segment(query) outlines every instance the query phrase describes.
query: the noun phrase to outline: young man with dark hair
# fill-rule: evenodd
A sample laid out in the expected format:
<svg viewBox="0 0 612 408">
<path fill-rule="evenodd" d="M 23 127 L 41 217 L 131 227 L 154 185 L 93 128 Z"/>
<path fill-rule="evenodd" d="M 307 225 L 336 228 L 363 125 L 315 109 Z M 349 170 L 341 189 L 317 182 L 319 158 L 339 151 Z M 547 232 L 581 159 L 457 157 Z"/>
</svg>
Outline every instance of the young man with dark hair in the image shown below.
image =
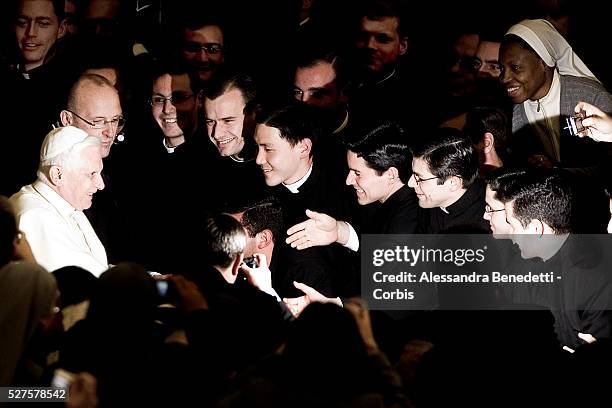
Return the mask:
<svg viewBox="0 0 612 408">
<path fill-rule="evenodd" d="M 483 175 L 496 168 L 503 166 L 503 161 L 506 157 L 505 144 L 507 136 L 510 132 L 509 122 L 506 115 L 501 109 L 493 107 L 474 107 L 467 112 L 466 118 L 466 122 L 463 129 L 465 134 L 471 139 L 473 145 L 477 152 L 480 166 L 480 174 Z"/>
<path fill-rule="evenodd" d="M 499 192 L 499 198 L 504 204 L 507 221 L 511 228 L 512 239 L 517 244 L 524 259 L 539 258 L 543 261 L 534 269 L 547 273 L 553 272 L 558 277 L 554 283 L 538 287 L 530 293 L 531 302 L 550 308 L 555 318 L 555 329 L 561 346 L 574 349 L 589 339 L 609 338 L 611 334 L 611 315 L 612 283 L 610 279 L 605 244 L 589 235 L 574 235 L 573 213 L 576 209 L 573 204 L 574 194 L 570 179 L 558 171 L 546 170 L 532 171 L 516 176 L 514 182 Z"/>
<path fill-rule="evenodd" d="M 181 9 L 182 14 L 179 18 L 180 55 L 183 60 L 192 66 L 193 71 L 199 79 L 198 89 L 203 89 L 225 63 L 225 32 L 218 8 L 190 2 L 188 6 Z"/>
<path fill-rule="evenodd" d="M 321 293 L 328 295 L 332 293 L 332 265 L 325 252 L 318 248 L 312 248 L 306 251 L 299 251 L 290 247 L 284 242 L 285 230 L 283 226 L 283 212 L 280 202 L 272 197 L 249 203 L 247 207 L 239 209 L 232 213 L 233 217 L 239 220 L 247 233 L 247 241 L 244 253 L 245 258 L 252 257 L 258 253 L 263 254 L 272 273 L 273 286 L 278 292 L 281 297 L 295 296 L 297 292 L 293 282 L 302 282 L 314 288 Z"/>
<path fill-rule="evenodd" d="M 489 228 L 483 217 L 485 202 L 484 198 L 485 192 L 484 183 L 478 179 L 478 158 L 470 140 L 463 135 L 461 131 L 451 128 L 441 128 L 423 142 L 413 148 L 412 175 L 407 184 L 414 189 L 419 201 L 419 205 L 423 210 L 420 215 L 418 231 L 422 233 L 438 233 L 457 228 L 473 228 L 487 232 Z"/>
<path fill-rule="evenodd" d="M 382 234 L 387 233 L 406 234 L 415 232 L 417 225 L 417 212 L 418 206 L 415 194 L 406 184 L 410 177 L 410 149 L 406 144 L 404 131 L 396 122 L 385 122 L 371 130 L 358 140 L 348 144 L 347 160 L 349 169 L 345 184 L 354 187 L 357 200 L 361 207 L 359 225 L 359 233 Z M 356 232 L 348 222 L 338 221 L 326 214 L 322 214 L 310 211 L 308 215 L 310 219 L 290 228 L 288 241 L 294 247 L 301 249 L 319 245 L 326 245 L 336 242 L 356 251 L 359 247 L 359 241 Z"/>
<path fill-rule="evenodd" d="M 312 108 L 302 103 L 292 103 L 279 107 L 264 108 L 258 113 L 255 140 L 259 147 L 256 162 L 261 168 L 267 185 L 271 187 L 284 205 L 286 228 L 304 219 L 306 209 L 328 213 L 336 216 L 343 214 L 345 194 L 340 174 L 329 172 L 315 147 L 320 135 L 320 129 L 317 125 Z"/>
<path fill-rule="evenodd" d="M 298 58 L 295 71 L 293 92 L 296 99 L 320 109 L 324 120 L 325 130 L 334 135 L 340 134 L 348 126 L 349 116 L 346 90 L 347 82 L 346 74 L 343 70 L 341 59 L 338 53 L 332 51 L 328 52 L 316 52 L 311 50 Z"/>
</svg>

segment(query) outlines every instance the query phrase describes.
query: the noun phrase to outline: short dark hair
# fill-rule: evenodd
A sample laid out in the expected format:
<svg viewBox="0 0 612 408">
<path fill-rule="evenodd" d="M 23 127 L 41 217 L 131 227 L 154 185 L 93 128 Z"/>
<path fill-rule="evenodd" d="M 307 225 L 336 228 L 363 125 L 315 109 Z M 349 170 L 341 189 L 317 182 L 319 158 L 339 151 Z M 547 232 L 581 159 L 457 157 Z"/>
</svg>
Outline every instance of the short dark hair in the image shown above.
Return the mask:
<svg viewBox="0 0 612 408">
<path fill-rule="evenodd" d="M 307 138 L 311 140 L 313 147 L 311 150 L 311 156 L 316 145 L 321 133 L 321 129 L 316 117 L 316 113 L 313 108 L 302 102 L 294 101 L 279 104 L 261 105 L 256 114 L 256 123 L 279 129 L 281 138 L 286 140 L 293 146 Z"/>
<path fill-rule="evenodd" d="M 505 188 L 497 193 L 503 203 L 512 202 L 514 217 L 518 219 L 523 227 L 527 227 L 533 219 L 545 222 L 557 234 L 573 233 L 572 222 L 572 207 L 573 193 L 569 180 L 558 171 L 550 170 L 533 169 L 521 175 L 516 176 L 515 180 Z"/>
<path fill-rule="evenodd" d="M 504 191 L 512 185 L 519 177 L 525 174 L 527 170 L 520 168 L 513 168 L 501 167 L 492 171 L 485 176 L 485 182 L 490 189 L 495 192 L 495 198 L 502 202 L 506 202 L 501 198 L 505 198 Z"/>
<path fill-rule="evenodd" d="M 404 23 L 404 12 L 402 7 L 402 3 L 398 0 L 362 0 L 357 7 L 356 13 L 357 17 L 361 18 L 365 17 L 369 20 L 378 20 L 389 17 L 396 17 L 398 20 L 398 32 L 401 37 L 407 37 L 409 34 L 407 30 L 409 25 Z"/>
<path fill-rule="evenodd" d="M 295 63 L 296 70 L 298 68 L 311 68 L 322 62 L 329 63 L 334 71 L 335 75 L 335 82 L 338 89 L 344 91 L 348 85 L 348 68 L 345 60 L 336 50 L 328 50 L 312 46 L 314 47 L 308 47 L 297 56 Z"/>
<path fill-rule="evenodd" d="M 225 268 L 231 265 L 237 256 L 243 253 L 246 243 L 246 234 L 241 224 L 228 214 L 219 214 L 206 218 L 204 235 L 205 239 L 205 246 L 204 250 L 207 258 L 211 265 Z"/>
<path fill-rule="evenodd" d="M 403 128 L 396 122 L 387 121 L 368 132 L 365 136 L 356 141 L 347 143 L 347 149 L 365 160 L 367 166 L 375 170 L 379 176 L 385 171 L 392 167 L 397 168 L 401 181 L 407 183 L 411 173 L 411 164 L 412 158 L 409 146 L 406 142 L 407 136 Z"/>
<path fill-rule="evenodd" d="M 238 89 L 241 93 L 245 102 L 245 114 L 251 110 L 257 95 L 257 88 L 254 79 L 248 74 L 241 72 L 234 72 L 222 69 L 209 82 L 206 87 L 204 96 L 210 100 L 214 100 L 233 89 Z"/>
<path fill-rule="evenodd" d="M 283 214 L 282 207 L 277 199 L 270 197 L 249 204 L 248 207 L 244 207 L 236 212 L 243 213 L 241 223 L 247 232 L 248 236 L 252 238 L 264 230 L 269 229 L 272 233 L 274 242 L 281 235 L 283 228 Z"/>
<path fill-rule="evenodd" d="M 222 8 L 213 2 L 187 1 L 189 2 L 183 2 L 178 8 L 178 14 L 176 18 L 178 26 L 183 29 L 196 30 L 206 26 L 215 26 L 219 27 L 225 36 L 225 21 L 224 23 Z"/>
<path fill-rule="evenodd" d="M 474 145 L 482 141 L 484 134 L 488 132 L 493 134 L 496 148 L 504 148 L 505 146 L 507 137 L 510 132 L 509 123 L 507 116 L 501 108 L 480 106 L 471 108 L 466 115 L 466 122 L 463 131 L 471 140 Z"/>
<path fill-rule="evenodd" d="M 61 23 L 65 18 L 65 1 L 63 0 L 49 0 L 52 4 L 55 13 L 58 19 L 58 22 Z M 20 2 L 24 0 L 14 0 L 13 5 L 14 3 L 14 15 L 17 16 L 18 11 L 20 3 Z"/>
<path fill-rule="evenodd" d="M 467 188 L 475 181 L 478 174 L 479 168 L 478 156 L 470 141 L 460 130 L 453 128 L 437 128 L 430 137 L 426 138 L 411 149 L 414 158 L 419 158 L 424 160 L 427 164 L 431 173 L 438 178 L 437 182 L 439 185 L 444 183 L 449 177 L 456 176 L 461 178 L 463 187 Z"/>
</svg>

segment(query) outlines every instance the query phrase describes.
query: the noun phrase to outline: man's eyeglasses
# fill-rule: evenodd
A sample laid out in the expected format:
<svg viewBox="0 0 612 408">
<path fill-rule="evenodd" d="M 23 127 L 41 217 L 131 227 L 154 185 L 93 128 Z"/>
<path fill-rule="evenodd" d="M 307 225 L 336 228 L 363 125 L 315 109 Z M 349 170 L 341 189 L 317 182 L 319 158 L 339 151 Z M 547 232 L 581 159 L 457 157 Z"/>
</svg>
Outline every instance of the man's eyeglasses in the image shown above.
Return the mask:
<svg viewBox="0 0 612 408">
<path fill-rule="evenodd" d="M 412 174 L 412 175 L 417 185 L 418 185 L 422 182 L 423 182 L 439 178 L 438 176 L 434 176 L 429 178 L 425 178 L 425 179 L 419 177 L 417 174 L 413 173 Z"/>
<path fill-rule="evenodd" d="M 100 130 L 106 128 L 109 123 L 115 132 L 119 132 L 124 127 L 125 123 L 125 119 L 121 116 L 117 116 L 111 119 L 97 119 L 93 121 L 90 121 L 86 119 L 72 111 L 67 110 L 72 114 L 90 126 L 91 128 Z"/>
<path fill-rule="evenodd" d="M 202 50 L 209 54 L 218 54 L 223 48 L 222 44 L 214 43 L 207 43 L 203 44 L 196 42 L 185 42 L 183 45 L 183 50 L 190 53 L 196 53 Z"/>
<path fill-rule="evenodd" d="M 495 210 L 487 204 L 486 206 L 485 204 L 485 212 L 487 213 L 491 213 L 496 212 L 505 211 L 505 208 L 499 209 L 495 209 Z"/>
<path fill-rule="evenodd" d="M 173 103 L 174 105 L 178 105 L 184 103 L 193 97 L 195 95 L 192 93 L 175 92 L 170 96 L 168 97 L 158 94 L 155 95 L 150 98 L 149 103 L 153 106 L 163 106 L 166 101 Z"/>
</svg>

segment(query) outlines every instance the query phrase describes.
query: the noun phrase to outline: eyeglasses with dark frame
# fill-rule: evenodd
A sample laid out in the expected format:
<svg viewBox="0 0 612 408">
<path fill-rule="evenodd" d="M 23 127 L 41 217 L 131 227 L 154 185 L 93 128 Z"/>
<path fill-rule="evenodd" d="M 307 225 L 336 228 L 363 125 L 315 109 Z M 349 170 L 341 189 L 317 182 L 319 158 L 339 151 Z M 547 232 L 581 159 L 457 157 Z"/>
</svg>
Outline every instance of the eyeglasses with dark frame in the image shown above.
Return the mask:
<svg viewBox="0 0 612 408">
<path fill-rule="evenodd" d="M 98 129 L 98 130 L 106 128 L 107 124 L 110 124 L 112 129 L 117 133 L 121 131 L 125 124 L 125 120 L 122 116 L 118 116 L 111 119 L 97 119 L 93 121 L 89 121 L 71 110 L 66 110 L 77 117 L 94 129 Z"/>
<path fill-rule="evenodd" d="M 173 92 L 171 96 L 167 97 L 160 94 L 153 95 L 149 100 L 149 104 L 153 106 L 163 106 L 166 101 L 173 103 L 174 105 L 178 105 L 184 103 L 193 97 L 195 95 L 192 93 Z"/>
<path fill-rule="evenodd" d="M 412 173 L 412 175 L 417 185 L 420 185 L 421 182 L 423 182 L 439 178 L 438 176 L 435 176 L 428 178 L 423 179 L 419 177 L 416 173 Z"/>
<path fill-rule="evenodd" d="M 202 44 L 197 42 L 190 41 L 183 43 L 183 50 L 190 53 L 196 53 L 202 50 L 209 54 L 216 54 L 220 53 L 223 49 L 223 45 L 216 43 L 208 43 Z"/>
<path fill-rule="evenodd" d="M 485 206 L 485 212 L 488 213 L 492 213 L 496 212 L 505 211 L 505 208 L 499 209 L 495 209 L 495 210 L 487 204 Z"/>
</svg>

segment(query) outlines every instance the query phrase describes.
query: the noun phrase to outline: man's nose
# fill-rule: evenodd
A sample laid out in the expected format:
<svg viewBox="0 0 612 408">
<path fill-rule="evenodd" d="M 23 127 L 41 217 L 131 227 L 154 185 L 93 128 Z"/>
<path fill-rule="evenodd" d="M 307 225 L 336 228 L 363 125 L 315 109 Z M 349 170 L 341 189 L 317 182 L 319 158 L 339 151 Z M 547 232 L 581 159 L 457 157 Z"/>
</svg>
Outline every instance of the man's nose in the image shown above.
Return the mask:
<svg viewBox="0 0 612 408">
<path fill-rule="evenodd" d="M 348 173 L 345 181 L 346 185 L 353 185 L 355 182 L 355 177 L 352 171 L 348 171 L 350 172 Z"/>
<path fill-rule="evenodd" d="M 259 146 L 258 151 L 256 157 L 256 164 L 261 166 L 262 165 L 266 162 L 265 155 L 265 150 L 260 147 Z"/>
<path fill-rule="evenodd" d="M 37 35 L 37 28 L 35 22 L 34 23 L 33 21 L 28 24 L 26 32 L 28 37 L 36 37 Z"/>
</svg>

